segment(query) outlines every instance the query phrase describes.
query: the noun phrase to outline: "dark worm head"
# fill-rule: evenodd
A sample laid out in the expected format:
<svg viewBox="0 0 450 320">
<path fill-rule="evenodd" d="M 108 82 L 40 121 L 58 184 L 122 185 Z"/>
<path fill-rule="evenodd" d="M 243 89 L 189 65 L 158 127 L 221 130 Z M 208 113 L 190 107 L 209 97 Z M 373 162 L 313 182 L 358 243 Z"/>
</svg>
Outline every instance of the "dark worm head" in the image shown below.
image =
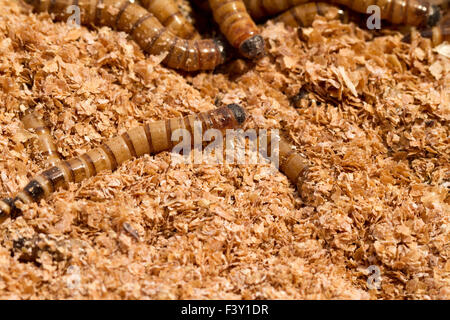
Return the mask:
<svg viewBox="0 0 450 320">
<path fill-rule="evenodd" d="M 230 104 L 226 106 L 232 111 L 232 112 L 239 125 L 243 124 L 244 123 L 246 119 L 246 115 L 245 111 L 240 105 L 236 104 Z"/>
<path fill-rule="evenodd" d="M 436 25 L 439 21 L 441 18 L 441 12 L 438 6 L 437 6 L 433 4 L 433 5 L 430 6 L 430 13 L 427 20 L 427 26 L 431 27 Z"/>
<path fill-rule="evenodd" d="M 265 42 L 261 35 L 256 35 L 248 39 L 243 42 L 242 43 L 239 48 L 240 53 L 245 57 L 250 59 L 254 59 L 262 57 L 265 53 Z"/>
</svg>

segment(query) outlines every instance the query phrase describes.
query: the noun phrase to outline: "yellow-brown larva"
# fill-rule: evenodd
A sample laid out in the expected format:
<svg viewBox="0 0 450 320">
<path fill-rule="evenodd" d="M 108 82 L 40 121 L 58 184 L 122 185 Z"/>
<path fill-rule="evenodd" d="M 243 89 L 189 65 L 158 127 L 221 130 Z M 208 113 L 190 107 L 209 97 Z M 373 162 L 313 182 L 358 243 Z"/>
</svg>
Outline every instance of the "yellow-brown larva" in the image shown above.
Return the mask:
<svg viewBox="0 0 450 320">
<path fill-rule="evenodd" d="M 171 150 L 176 142 L 172 141 L 172 134 L 178 129 L 185 129 L 191 134 L 191 145 L 196 127 L 195 122 L 200 121 L 203 130 L 214 129 L 224 130 L 235 128 L 243 124 L 246 118 L 245 110 L 235 103 L 209 111 L 179 118 L 175 118 L 153 122 L 132 129 L 121 135 L 109 140 L 100 147 L 92 150 L 78 157 L 66 161 L 62 161 L 38 175 L 27 184 L 23 190 L 19 192 L 15 198 L 7 198 L 0 201 L 0 222 L 9 217 L 15 218 L 20 212 L 20 204 L 37 202 L 49 195 L 59 188 L 65 187 L 71 182 L 77 183 L 87 178 L 91 177 L 104 170 L 114 170 L 125 161 L 146 154 L 153 154 L 167 150 Z"/>
<path fill-rule="evenodd" d="M 441 16 L 439 8 L 436 6 L 431 4 L 426 0 L 362 0 L 358 1 L 348 0 L 331 0 L 330 2 L 343 5 L 355 11 L 362 13 L 367 13 L 367 8 L 372 5 L 379 6 L 381 18 L 395 24 L 417 26 L 434 26 L 439 20 Z"/>
<path fill-rule="evenodd" d="M 46 163 L 52 166 L 60 161 L 60 156 L 56 148 L 56 146 L 48 128 L 45 124 L 43 120 L 38 114 L 37 112 L 30 112 L 22 118 L 22 122 L 25 128 L 38 136 L 38 142 L 40 151 L 43 156 L 46 157 Z"/>
<path fill-rule="evenodd" d="M 280 169 L 297 188 L 298 191 L 300 192 L 302 185 L 306 178 L 308 171 L 309 167 L 307 162 L 305 158 L 296 150 L 295 146 L 286 139 L 281 136 L 279 143 L 279 163 Z"/>
<path fill-rule="evenodd" d="M 199 34 L 191 23 L 189 23 L 179 9 L 176 3 L 172 0 L 140 0 L 141 5 L 155 16 L 163 25 L 172 31 L 175 35 L 180 37 L 184 39 L 201 39 Z"/>
<path fill-rule="evenodd" d="M 367 8 L 373 4 L 381 8 L 380 12 L 381 18 L 396 24 L 400 24 L 418 26 L 433 26 L 440 20 L 440 11 L 438 7 L 425 0 L 361 0 L 357 1 L 351 0 L 330 0 L 325 2 L 343 5 L 352 10 L 362 13 L 367 13 Z M 271 16 L 284 11 L 295 6 L 309 2 L 308 0 L 244 0 L 246 6 L 248 11 L 253 18 L 258 19 Z"/>
<path fill-rule="evenodd" d="M 260 57 L 265 54 L 265 47 L 264 40 L 261 36 L 257 27 L 248 13 L 242 0 L 208 0 L 215 20 L 219 25 L 221 30 L 233 47 L 238 48 L 241 54 L 245 57 L 252 59 Z"/>
<path fill-rule="evenodd" d="M 431 41 L 433 47 L 438 45 L 445 41 L 450 41 L 450 15 L 444 18 L 438 25 L 431 28 L 427 28 L 425 29 L 419 30 L 420 35 L 425 38 L 429 38 Z M 403 39 L 404 42 L 411 42 L 411 34 L 407 34 Z"/>
<path fill-rule="evenodd" d="M 279 137 L 278 148 L 272 147 L 271 143 L 272 139 L 271 135 L 269 133 L 267 136 L 267 156 L 272 158 L 272 152 L 278 152 L 278 160 L 279 170 L 288 177 L 288 178 L 297 188 L 300 191 L 303 183 L 307 175 L 309 167 L 308 163 L 304 156 L 299 153 L 294 145 L 286 138 L 282 136 Z"/>
<path fill-rule="evenodd" d="M 310 27 L 312 24 L 316 16 L 322 16 L 329 20 L 339 19 L 344 22 L 348 22 L 348 15 L 347 11 L 336 6 L 330 4 L 319 2 L 310 2 L 308 3 L 302 4 L 294 7 L 286 11 L 272 20 L 275 22 L 281 22 L 288 26 L 295 28 L 300 27 Z"/>
<path fill-rule="evenodd" d="M 100 26 L 108 26 L 128 33 L 144 51 L 150 54 L 160 54 L 167 51 L 167 55 L 163 62 L 169 67 L 188 71 L 211 70 L 224 62 L 226 57 L 225 44 L 216 39 L 188 40 L 177 37 L 167 28 L 163 27 L 155 16 L 139 5 L 125 0 L 25 0 L 38 12 L 49 12 L 54 14 L 56 19 L 65 21 L 74 14 L 68 9 L 72 5 L 77 5 L 80 9 L 80 22 L 85 25 L 94 24 Z"/>
</svg>

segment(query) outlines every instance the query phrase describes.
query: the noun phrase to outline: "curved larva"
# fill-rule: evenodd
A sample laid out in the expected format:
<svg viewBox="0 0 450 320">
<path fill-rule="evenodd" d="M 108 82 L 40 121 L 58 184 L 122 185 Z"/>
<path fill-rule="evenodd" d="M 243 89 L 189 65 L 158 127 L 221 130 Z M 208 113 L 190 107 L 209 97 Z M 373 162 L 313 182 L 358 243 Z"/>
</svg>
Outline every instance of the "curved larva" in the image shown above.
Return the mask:
<svg viewBox="0 0 450 320">
<path fill-rule="evenodd" d="M 177 37 L 167 28 L 163 27 L 155 16 L 142 7 L 127 0 L 25 0 L 38 12 L 49 12 L 54 14 L 56 19 L 66 21 L 74 13 L 67 9 L 72 5 L 77 5 L 80 9 L 80 23 L 86 25 L 93 24 L 101 26 L 108 26 L 128 33 L 146 53 L 157 55 L 167 51 L 167 55 L 163 63 L 172 68 L 189 71 L 210 70 L 223 63 L 226 57 L 225 46 L 221 41 L 215 39 L 193 40 L 188 40 Z"/>
<path fill-rule="evenodd" d="M 166 27 L 170 30 L 176 35 L 184 39 L 200 39 L 200 36 L 192 24 L 187 21 L 187 20 L 181 12 L 178 7 L 174 0 L 140 0 L 141 5 L 151 13 Z"/>
<path fill-rule="evenodd" d="M 56 146 L 48 128 L 45 124 L 41 117 L 35 112 L 31 112 L 22 117 L 22 122 L 25 128 L 38 136 L 38 141 L 40 153 L 47 158 L 45 162 L 51 166 L 57 164 L 60 160 L 60 156 L 57 150 Z"/>
<path fill-rule="evenodd" d="M 343 5 L 352 10 L 362 13 L 366 13 L 369 6 L 376 5 L 380 7 L 381 18 L 396 24 L 401 24 L 417 26 L 433 26 L 440 20 L 440 11 L 438 7 L 425 0 L 362 0 L 358 1 L 350 0 L 330 0 L 325 2 Z M 244 0 L 246 6 L 248 11 L 253 18 L 258 19 L 272 16 L 295 6 L 309 2 L 308 0 Z"/>
<path fill-rule="evenodd" d="M 38 175 L 28 183 L 26 187 L 13 198 L 0 199 L 0 222 L 9 217 L 15 218 L 20 212 L 20 204 L 26 204 L 40 201 L 61 187 L 65 187 L 71 182 L 77 183 L 87 178 L 91 177 L 104 170 L 116 170 L 124 161 L 147 154 L 155 154 L 159 152 L 173 149 L 174 143 L 171 138 L 174 131 L 178 129 L 185 129 L 189 131 L 193 140 L 196 120 L 200 122 L 204 131 L 211 129 L 217 129 L 222 130 L 235 128 L 243 124 L 246 118 L 245 110 L 238 105 L 233 104 L 210 111 L 179 118 L 175 118 L 149 123 L 132 129 L 123 134 L 108 141 L 100 147 L 92 150 L 80 156 L 67 161 L 62 161 Z"/>
<path fill-rule="evenodd" d="M 330 4 L 319 2 L 311 2 L 296 6 L 286 11 L 273 19 L 273 22 L 282 22 L 286 25 L 294 28 L 301 27 L 310 27 L 314 21 L 316 16 L 323 16 L 330 20 L 338 19 L 344 22 L 348 20 L 348 12 L 336 6 Z"/>
<path fill-rule="evenodd" d="M 245 57 L 252 59 L 260 57 L 265 54 L 265 47 L 264 40 L 261 36 L 257 27 L 248 13 L 242 0 L 208 0 L 215 20 L 219 25 L 221 30 L 233 47 L 238 48 L 241 54 Z"/>
</svg>

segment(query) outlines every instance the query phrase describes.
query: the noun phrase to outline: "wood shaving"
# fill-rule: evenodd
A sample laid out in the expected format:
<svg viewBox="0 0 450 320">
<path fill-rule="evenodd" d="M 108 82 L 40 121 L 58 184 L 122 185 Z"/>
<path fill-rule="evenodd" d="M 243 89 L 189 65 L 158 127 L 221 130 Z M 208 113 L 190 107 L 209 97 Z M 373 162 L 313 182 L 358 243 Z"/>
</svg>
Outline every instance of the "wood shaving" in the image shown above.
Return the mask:
<svg viewBox="0 0 450 320">
<path fill-rule="evenodd" d="M 22 217 L 0 224 L 0 298 L 30 299 L 450 299 L 450 214 L 449 181 L 450 61 L 445 47 L 431 48 L 429 40 L 414 36 L 411 44 L 401 43 L 401 35 L 394 32 L 378 37 L 351 24 L 319 20 L 299 40 L 297 33 L 271 21 L 261 27 L 268 44 L 268 55 L 254 64 L 243 60 L 231 62 L 212 73 L 181 74 L 159 65 L 163 57 L 146 56 L 128 36 L 108 29 L 74 29 L 63 23 L 53 23 L 49 14 L 34 15 L 21 8 L 16 1 L 0 0 L 2 11 L 0 23 L 0 197 L 14 194 L 42 169 L 42 159 L 33 157 L 33 138 L 23 130 L 20 118 L 27 108 L 34 108 L 49 119 L 59 152 L 67 158 L 78 155 L 144 121 L 176 117 L 214 108 L 214 101 L 241 103 L 251 115 L 247 127 L 282 128 L 312 165 L 308 177 L 300 191 L 269 164 L 253 165 L 173 164 L 169 152 L 125 162 L 116 172 L 105 172 L 67 190 L 61 190 L 42 202 L 26 206 Z M 296 110 L 289 102 L 304 88 L 326 103 Z M 382 286 L 377 290 L 368 288 L 369 266 L 379 267 Z"/>
</svg>

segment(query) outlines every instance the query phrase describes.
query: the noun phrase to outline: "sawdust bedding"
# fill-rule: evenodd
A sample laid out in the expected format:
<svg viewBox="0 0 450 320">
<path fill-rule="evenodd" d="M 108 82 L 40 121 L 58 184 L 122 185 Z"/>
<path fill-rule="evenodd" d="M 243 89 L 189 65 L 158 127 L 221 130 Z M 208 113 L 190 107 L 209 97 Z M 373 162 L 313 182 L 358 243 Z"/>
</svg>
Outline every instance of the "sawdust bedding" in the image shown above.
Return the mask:
<svg viewBox="0 0 450 320">
<path fill-rule="evenodd" d="M 53 23 L 47 14 L 32 15 L 12 1 L 0 0 L 2 11 L 0 18 L 0 197 L 12 195 L 22 188 L 32 176 L 42 170 L 43 160 L 37 154 L 36 137 L 24 130 L 19 118 L 32 106 L 48 119 L 60 153 L 66 158 L 77 156 L 109 138 L 147 120 L 157 120 L 212 109 L 216 100 L 244 105 L 250 116 L 247 127 L 279 128 L 286 132 L 312 164 L 308 179 L 299 191 L 283 175 L 266 165 L 173 165 L 169 152 L 128 161 L 115 172 L 107 172 L 59 192 L 38 204 L 29 205 L 21 218 L 0 225 L 0 298 L 49 299 L 190 299 L 450 299 L 449 121 L 450 107 L 448 47 L 431 48 L 429 41 L 415 36 L 411 45 L 400 42 L 402 35 L 386 30 L 378 37 L 353 25 L 317 20 L 312 28 L 305 30 L 305 41 L 300 41 L 295 32 L 269 22 L 261 29 L 268 43 L 268 55 L 255 64 L 236 59 L 213 73 L 181 74 L 160 65 L 162 57 L 145 55 L 126 35 L 108 29 L 70 29 L 65 23 Z M 323 105 L 295 109 L 289 100 L 303 88 L 313 92 Z M 369 265 L 380 267 L 381 289 L 368 288 Z"/>
</svg>

